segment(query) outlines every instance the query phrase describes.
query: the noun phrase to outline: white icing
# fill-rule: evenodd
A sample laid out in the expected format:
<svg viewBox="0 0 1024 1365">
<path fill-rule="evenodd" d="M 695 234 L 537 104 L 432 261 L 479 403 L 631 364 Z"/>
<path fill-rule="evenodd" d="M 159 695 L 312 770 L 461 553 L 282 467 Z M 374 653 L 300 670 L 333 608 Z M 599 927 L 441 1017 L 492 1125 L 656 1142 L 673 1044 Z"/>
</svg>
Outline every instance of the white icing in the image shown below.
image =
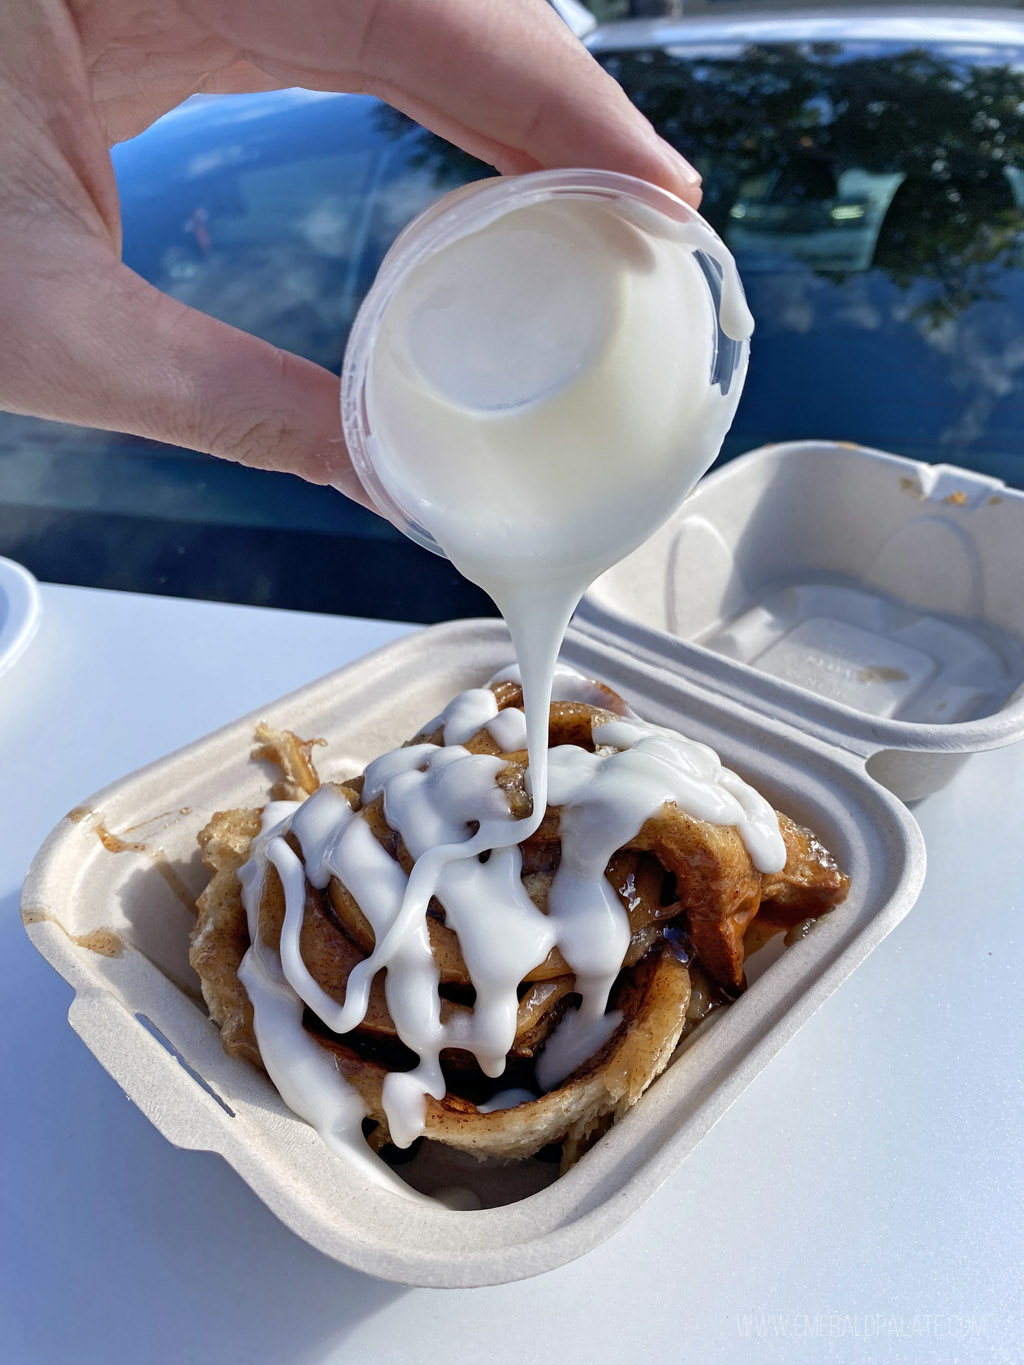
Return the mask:
<svg viewBox="0 0 1024 1365">
<path fill-rule="evenodd" d="M 281 959 L 267 947 L 258 934 L 259 905 L 267 864 L 265 847 L 297 808 L 297 803 L 273 803 L 264 810 L 261 834 L 254 842 L 250 859 L 239 871 L 251 945 L 240 964 L 238 975 L 252 1003 L 254 1030 L 265 1069 L 286 1105 L 316 1130 L 327 1147 L 371 1180 L 420 1203 L 425 1198 L 409 1188 L 361 1141 L 361 1123 L 366 1111 L 358 1093 L 341 1078 L 332 1056 L 319 1046 L 303 1026 L 303 1002 L 285 976 Z"/>
<path fill-rule="evenodd" d="M 321 1130 L 334 1149 L 358 1147 L 362 1109 L 301 1027 L 303 1001 L 334 1032 L 346 1034 L 363 1020 L 374 975 L 386 967 L 385 994 L 397 1033 L 419 1058 L 415 1070 L 388 1075 L 382 1098 L 393 1140 L 407 1146 L 424 1128 L 427 1099 L 445 1094 L 439 1056 L 445 1046 L 472 1051 L 486 1075 L 501 1076 L 515 1031 L 518 983 L 557 946 L 575 974 L 582 1005 L 565 1015 L 543 1051 L 537 1077 L 554 1086 L 608 1041 L 619 1020 L 606 1006 L 631 936 L 627 914 L 603 872 L 610 857 L 670 800 L 696 818 L 734 825 L 761 871 L 783 866 L 786 855 L 772 809 L 706 748 L 631 717 L 600 726 L 597 753 L 566 747 L 547 750 L 550 696 L 605 703 L 599 687 L 555 663 L 566 625 L 589 582 L 645 540 L 673 512 L 717 454 L 743 385 L 738 372 L 725 395 L 713 383 L 718 323 L 735 340 L 749 336 L 752 325 L 731 257 L 706 232 L 638 211 L 629 219 L 604 202 L 566 199 L 513 210 L 435 253 L 399 280 L 374 338 L 365 394 L 381 481 L 460 569 L 493 597 L 510 628 L 523 689 L 523 709 L 499 712 L 489 688 L 460 693 L 425 730 L 444 744 L 419 743 L 379 757 L 366 771 L 363 802 L 382 797 L 385 816 L 414 860 L 409 877 L 337 793 L 318 793 L 297 812 L 274 813 L 241 874 L 254 944 L 242 967 L 267 1068 L 289 1104 Z M 338 877 L 375 931 L 374 949 L 350 974 L 343 1006 L 326 996 L 306 971 L 298 946 L 306 892 L 302 862 L 314 887 Z M 442 1025 L 438 970 L 428 944 L 427 907 L 435 896 L 457 934 L 477 999 L 473 1011 Z M 519 845 L 536 831 L 549 803 L 560 808 L 561 859 L 543 916 L 523 890 Z M 461 747 L 483 726 L 505 752 L 527 748 L 532 814 L 516 822 L 495 780 L 504 762 Z M 279 870 L 287 901 L 280 962 L 256 941 L 255 905 L 269 863 Z M 717 259 L 724 271 L 718 319 L 695 248 Z M 290 823 L 303 854 L 301 863 L 283 837 Z"/>
<path fill-rule="evenodd" d="M 709 747 L 633 717 L 604 722 L 595 728 L 596 752 L 564 745 L 549 751 L 548 801 L 559 810 L 561 860 L 550 885 L 546 915 L 531 901 L 522 882 L 520 841 L 536 819 L 515 820 L 495 779 L 505 766 L 500 757 L 471 753 L 459 745 L 416 744 L 384 754 L 367 768 L 363 802 L 382 797 L 386 818 L 416 862 L 410 878 L 338 791 L 326 785 L 304 803 L 271 806 L 241 877 L 253 936 L 258 893 L 268 864 L 278 871 L 286 900 L 279 964 L 261 943 L 246 959 L 245 982 L 252 995 L 261 1052 L 273 1018 L 287 1033 L 269 1038 L 268 1070 L 274 1079 L 298 1057 L 286 1089 L 304 1113 L 337 1134 L 346 1126 L 357 1137 L 362 1106 L 332 1108 L 319 1086 L 344 1087 L 336 1071 L 313 1065 L 297 1038 L 304 1004 L 334 1033 L 347 1034 L 363 1021 L 374 975 L 386 967 L 385 996 L 397 1033 L 419 1059 L 416 1069 L 387 1076 L 382 1099 L 394 1143 L 407 1147 L 424 1129 L 427 1095 L 440 1100 L 446 1091 L 439 1053 L 454 1046 L 472 1052 L 486 1076 L 500 1077 L 516 1035 L 519 984 L 557 948 L 571 968 L 582 1003 L 565 1015 L 542 1051 L 536 1075 L 543 1090 L 559 1084 L 608 1041 L 621 1019 L 606 1006 L 631 938 L 628 916 L 604 871 L 614 852 L 633 841 L 646 821 L 670 802 L 695 819 L 735 826 L 760 871 L 784 867 L 785 851 L 775 814 L 768 802 L 722 764 Z M 350 973 L 343 1005 L 331 998 L 309 974 L 299 950 L 307 881 L 322 889 L 333 875 L 350 892 L 374 931 L 375 947 Z M 447 925 L 456 933 L 476 996 L 474 1010 L 442 1025 L 438 970 L 429 943 L 426 908 L 432 896 L 444 907 Z M 474 689 L 457 697 L 448 714 L 487 713 Z M 301 860 L 284 838 L 289 830 L 301 846 Z"/>
<path fill-rule="evenodd" d="M 463 744 L 477 733 L 484 725 L 498 714 L 497 702 L 494 693 L 489 687 L 466 690 L 452 700 L 438 719 L 439 727 L 427 726 L 427 734 L 435 728 L 443 727 L 443 741 L 446 745 Z"/>
<path fill-rule="evenodd" d="M 621 698 L 609 696 L 607 688 L 573 668 L 557 661 L 552 680 L 552 700 L 581 702 L 605 709 L 612 700 L 622 715 L 634 715 L 630 707 Z M 494 685 L 504 682 L 521 683 L 521 674 L 518 664 L 514 663 L 500 670 L 488 680 L 488 690 Z"/>
<path fill-rule="evenodd" d="M 526 749 L 527 739 L 525 712 L 518 708 L 508 707 L 498 713 L 496 717 L 487 724 L 487 731 L 505 753 L 513 753 Z"/>
<path fill-rule="evenodd" d="M 785 866 L 786 853 L 775 812 L 764 797 L 721 763 L 717 754 L 710 747 L 684 738 L 676 732 L 634 719 L 624 719 L 597 726 L 593 734 L 597 744 L 621 751 L 604 769 L 603 776 L 608 788 L 608 803 L 635 810 L 647 808 L 660 794 L 662 801 L 672 801 L 687 814 L 710 824 L 735 825 L 758 872 L 778 872 Z M 632 817 L 624 815 L 624 826 L 632 823 Z"/>
</svg>

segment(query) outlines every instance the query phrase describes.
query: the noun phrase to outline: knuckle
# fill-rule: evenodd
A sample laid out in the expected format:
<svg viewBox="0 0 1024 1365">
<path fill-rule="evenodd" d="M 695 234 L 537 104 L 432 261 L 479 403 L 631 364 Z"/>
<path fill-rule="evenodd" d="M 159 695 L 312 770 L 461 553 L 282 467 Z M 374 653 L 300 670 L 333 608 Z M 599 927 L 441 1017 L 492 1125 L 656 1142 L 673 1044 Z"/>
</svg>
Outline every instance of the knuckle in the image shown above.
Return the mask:
<svg viewBox="0 0 1024 1365">
<path fill-rule="evenodd" d="M 291 426 L 281 413 L 270 410 L 258 412 L 239 412 L 213 429 L 209 443 L 209 453 L 253 468 L 264 469 L 277 469 L 287 462 L 287 453 L 295 434 Z"/>
</svg>

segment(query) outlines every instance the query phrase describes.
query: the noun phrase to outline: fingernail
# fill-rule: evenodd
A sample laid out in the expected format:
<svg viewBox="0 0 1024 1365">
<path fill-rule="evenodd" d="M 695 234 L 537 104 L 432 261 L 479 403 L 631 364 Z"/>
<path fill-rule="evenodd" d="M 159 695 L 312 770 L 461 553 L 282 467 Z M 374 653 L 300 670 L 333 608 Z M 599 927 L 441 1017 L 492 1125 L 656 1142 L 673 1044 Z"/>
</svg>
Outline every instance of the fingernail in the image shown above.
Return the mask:
<svg viewBox="0 0 1024 1365">
<path fill-rule="evenodd" d="M 702 184 L 702 175 L 684 157 L 668 144 L 666 146 L 670 152 L 673 165 L 676 171 L 685 182 L 693 187 Z"/>
</svg>

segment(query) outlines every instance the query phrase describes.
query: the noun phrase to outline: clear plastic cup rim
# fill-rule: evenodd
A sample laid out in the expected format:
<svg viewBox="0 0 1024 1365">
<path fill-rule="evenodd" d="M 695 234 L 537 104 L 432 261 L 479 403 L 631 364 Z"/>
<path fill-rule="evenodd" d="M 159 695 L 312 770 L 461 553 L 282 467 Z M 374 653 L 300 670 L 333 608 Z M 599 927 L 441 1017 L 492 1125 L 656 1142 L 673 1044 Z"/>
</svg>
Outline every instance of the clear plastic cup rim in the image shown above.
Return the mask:
<svg viewBox="0 0 1024 1365">
<path fill-rule="evenodd" d="M 721 239 L 693 208 L 670 192 L 641 179 L 621 173 L 594 169 L 555 169 L 472 182 L 445 195 L 411 221 L 391 245 L 353 323 L 346 348 L 341 379 L 341 408 L 343 431 L 354 470 L 376 509 L 414 541 L 443 557 L 441 547 L 385 484 L 378 471 L 377 440 L 367 409 L 366 390 L 371 357 L 383 316 L 402 281 L 421 263 L 459 239 L 477 232 L 512 210 L 558 198 L 587 198 L 629 206 L 628 218 L 637 225 L 661 235 L 675 236 L 673 225 L 690 228 L 696 225 L 708 234 L 709 239 L 721 245 Z"/>
</svg>

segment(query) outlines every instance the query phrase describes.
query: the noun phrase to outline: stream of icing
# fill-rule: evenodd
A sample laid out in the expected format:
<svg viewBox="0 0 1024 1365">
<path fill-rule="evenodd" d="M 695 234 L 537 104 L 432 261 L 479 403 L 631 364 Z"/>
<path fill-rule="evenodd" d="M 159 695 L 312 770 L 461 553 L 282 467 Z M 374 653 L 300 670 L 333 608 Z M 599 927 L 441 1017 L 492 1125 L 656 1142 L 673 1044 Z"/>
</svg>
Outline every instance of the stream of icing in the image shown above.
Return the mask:
<svg viewBox="0 0 1024 1365">
<path fill-rule="evenodd" d="M 446 1093 L 439 1055 L 446 1046 L 470 1051 L 487 1076 L 500 1077 L 515 1035 L 518 983 L 556 947 L 574 972 L 581 1005 L 567 1013 L 545 1045 L 537 1075 L 540 1088 L 552 1089 L 606 1041 L 619 1021 L 607 1002 L 630 940 L 628 916 L 604 873 L 608 861 L 667 801 L 697 819 L 736 827 L 758 870 L 782 868 L 786 855 L 772 807 L 705 747 L 628 715 L 597 727 L 594 753 L 568 745 L 548 751 L 548 711 L 556 676 L 559 695 L 600 702 L 599 688 L 555 667 L 561 641 L 579 598 L 596 576 L 642 543 L 676 508 L 718 452 L 742 387 L 741 366 L 731 385 L 715 386 L 719 336 L 744 340 L 753 328 L 731 257 L 704 225 L 673 222 L 638 205 L 629 212 L 583 198 L 516 208 L 420 262 L 395 288 L 374 340 L 364 400 L 375 432 L 378 473 L 399 502 L 466 576 L 490 593 L 510 628 L 522 682 L 525 708 L 499 711 L 492 690 L 474 687 L 453 700 L 442 717 L 444 744 L 416 744 L 381 756 L 366 771 L 363 801 L 382 795 L 385 816 L 415 861 L 408 877 L 337 790 L 325 786 L 300 807 L 269 807 L 241 878 L 253 945 L 239 973 L 253 1002 L 257 1038 L 268 1072 L 289 1105 L 318 1128 L 333 1148 L 359 1146 L 362 1105 L 300 1023 L 306 1006 L 333 1032 L 344 1035 L 362 1022 L 374 976 L 386 967 L 385 997 L 399 1037 L 420 1059 L 414 1070 L 387 1075 L 382 1100 L 394 1142 L 405 1147 L 424 1131 L 427 1099 Z M 328 996 L 306 970 L 299 948 L 306 880 L 323 889 L 334 876 L 346 887 L 373 928 L 375 947 L 349 976 L 343 1005 Z M 456 933 L 476 995 L 474 1009 L 444 1026 L 426 916 L 433 896 Z M 537 830 L 549 804 L 560 809 L 561 854 L 544 915 L 521 883 L 521 844 Z M 505 752 L 527 747 L 532 813 L 517 821 L 495 779 L 505 762 L 462 747 L 484 725 Z M 279 964 L 256 933 L 261 886 L 271 865 L 282 879 L 286 908 Z M 721 277 L 717 310 L 697 249 L 717 262 Z"/>
</svg>

